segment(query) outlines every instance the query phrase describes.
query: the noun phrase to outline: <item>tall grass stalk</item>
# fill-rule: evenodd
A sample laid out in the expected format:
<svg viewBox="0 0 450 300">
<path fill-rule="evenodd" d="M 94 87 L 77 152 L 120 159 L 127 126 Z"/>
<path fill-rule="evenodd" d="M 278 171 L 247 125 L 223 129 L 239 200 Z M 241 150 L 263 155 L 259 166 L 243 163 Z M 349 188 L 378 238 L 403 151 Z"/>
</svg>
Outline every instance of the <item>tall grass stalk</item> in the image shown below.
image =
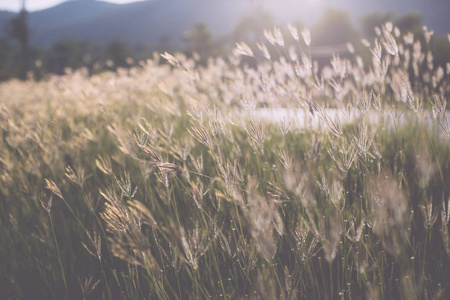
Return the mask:
<svg viewBox="0 0 450 300">
<path fill-rule="evenodd" d="M 52 217 L 50 213 L 49 212 L 49 216 L 52 232 L 52 233 L 56 249 L 58 258 L 58 262 L 60 267 L 61 274 L 63 281 L 65 290 L 66 288 L 67 290 L 67 285 L 64 268 L 62 262 L 59 248 L 55 233 L 54 228 Z"/>
</svg>

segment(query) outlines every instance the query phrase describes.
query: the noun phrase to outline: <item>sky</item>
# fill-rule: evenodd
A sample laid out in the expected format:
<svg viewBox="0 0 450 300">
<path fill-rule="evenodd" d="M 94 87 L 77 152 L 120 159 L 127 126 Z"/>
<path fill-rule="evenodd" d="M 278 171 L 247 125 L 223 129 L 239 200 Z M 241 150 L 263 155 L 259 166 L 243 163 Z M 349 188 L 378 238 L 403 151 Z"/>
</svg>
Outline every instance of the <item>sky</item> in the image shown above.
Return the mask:
<svg viewBox="0 0 450 300">
<path fill-rule="evenodd" d="M 32 11 L 48 8 L 65 1 L 66 0 L 26 0 L 26 6 L 27 10 Z M 19 11 L 21 6 L 22 0 L 0 0 L 0 10 Z M 105 1 L 115 3 L 124 3 L 135 2 L 138 0 L 102 0 Z"/>
</svg>

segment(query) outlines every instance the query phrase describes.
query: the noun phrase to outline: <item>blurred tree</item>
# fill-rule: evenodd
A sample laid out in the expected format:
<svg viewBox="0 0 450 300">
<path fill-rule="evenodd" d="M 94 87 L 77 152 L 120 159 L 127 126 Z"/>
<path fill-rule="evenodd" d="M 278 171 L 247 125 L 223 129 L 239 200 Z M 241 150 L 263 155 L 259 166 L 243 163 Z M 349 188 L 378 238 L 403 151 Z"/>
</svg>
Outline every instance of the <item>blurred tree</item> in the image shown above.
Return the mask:
<svg viewBox="0 0 450 300">
<path fill-rule="evenodd" d="M 418 13 L 410 13 L 398 18 L 397 18 L 393 21 L 394 25 L 398 27 L 402 33 L 413 32 L 411 33 L 418 34 L 418 33 L 422 34 L 422 26 L 423 18 L 422 14 Z"/>
<path fill-rule="evenodd" d="M 376 37 L 376 34 L 374 28 L 379 26 L 379 28 L 387 22 L 391 22 L 400 29 L 401 32 L 404 33 L 411 32 L 415 34 L 422 34 L 422 24 L 423 16 L 419 13 L 412 13 L 404 15 L 405 16 L 398 17 L 393 13 L 382 14 L 378 12 L 368 14 L 361 18 L 360 22 L 363 36 L 367 39 L 371 40 Z"/>
<path fill-rule="evenodd" d="M 7 38 L 0 38 L 0 81 L 6 80 L 14 77 L 18 77 L 20 72 L 20 66 L 16 62 L 20 60 L 18 52 L 17 46 L 12 44 Z"/>
<path fill-rule="evenodd" d="M 26 9 L 25 0 L 22 0 L 22 7 L 20 12 L 18 16 L 11 19 L 7 27 L 7 34 L 12 38 L 18 40 L 20 46 L 21 60 L 21 67 L 20 76 L 22 79 L 26 79 L 30 64 L 30 60 L 29 53 L 30 55 L 29 42 L 29 32 L 27 20 L 27 13 Z"/>
<path fill-rule="evenodd" d="M 78 59 L 79 53 L 79 46 L 77 41 L 68 39 L 59 39 L 52 47 L 50 55 L 50 59 L 51 71 L 59 75 L 65 74 L 65 69 L 69 67 L 74 68 L 76 67 L 76 63 Z"/>
<path fill-rule="evenodd" d="M 194 25 L 189 31 L 184 34 L 184 40 L 188 45 L 188 51 L 192 52 L 196 52 L 202 57 L 203 57 L 210 53 L 212 46 L 212 32 L 205 23 L 199 22 Z"/>
<path fill-rule="evenodd" d="M 94 66 L 102 52 L 100 48 L 87 40 L 80 41 L 64 38 L 56 41 L 49 53 L 50 71 L 59 75 L 64 74 L 66 68 L 70 68 L 74 69 L 82 67 L 87 67 L 89 72 L 92 74 Z"/>
<path fill-rule="evenodd" d="M 395 14 L 393 13 L 382 14 L 379 12 L 375 12 L 367 14 L 360 19 L 360 24 L 363 37 L 368 40 L 371 41 L 376 37 L 375 28 L 376 27 L 380 27 L 381 29 L 381 25 L 384 24 L 389 21 L 393 21 L 395 18 Z"/>
<path fill-rule="evenodd" d="M 273 17 L 266 11 L 265 11 L 260 7 L 256 7 L 252 14 L 246 16 L 241 19 L 235 27 L 231 36 L 233 47 L 235 42 L 245 42 L 249 44 L 253 44 L 259 41 L 264 38 L 263 29 L 273 27 Z"/>
<path fill-rule="evenodd" d="M 433 54 L 434 58 L 434 63 L 435 69 L 438 65 L 444 68 L 445 71 L 446 67 L 446 63 L 450 63 L 450 45 L 449 41 L 447 37 L 437 37 L 439 36 L 431 38 L 430 49 Z M 449 89 L 450 91 L 450 86 Z"/>
<path fill-rule="evenodd" d="M 358 41 L 360 39 L 357 31 L 354 27 L 351 21 L 350 16 L 348 12 L 340 11 L 332 9 L 327 9 L 323 17 L 321 18 L 313 29 L 312 40 L 312 45 L 317 46 L 339 44 Z"/>
<path fill-rule="evenodd" d="M 360 41 L 360 33 L 354 27 L 348 12 L 331 9 L 327 9 L 322 17 L 311 30 L 311 50 L 313 58 L 318 62 L 319 66 L 323 66 L 328 64 L 333 54 L 337 54 L 341 57 L 344 57 L 350 59 L 355 59 L 348 49 L 347 44 L 350 43 L 359 53 Z"/>
<path fill-rule="evenodd" d="M 433 36 L 430 45 L 426 46 L 422 23 L 423 21 L 423 15 L 419 13 L 411 13 L 401 16 L 397 16 L 393 13 L 384 14 L 376 13 L 365 15 L 361 20 L 361 26 L 364 38 L 371 40 L 376 37 L 374 29 L 376 25 L 380 28 L 384 24 L 389 21 L 393 23 L 393 25 L 399 28 L 401 34 L 405 34 L 409 32 L 413 33 L 416 39 L 421 41 L 424 49 L 428 49 L 432 51 L 434 58 L 434 66 L 439 66 L 446 67 L 446 63 L 450 61 L 450 46 L 446 37 Z M 369 59 L 372 55 L 368 55 Z"/>
<path fill-rule="evenodd" d="M 130 55 L 130 51 L 127 46 L 126 44 L 119 40 L 114 40 L 110 42 L 109 42 L 106 47 L 107 57 L 113 61 L 115 67 L 127 67 L 128 65 L 126 60 Z"/>
</svg>

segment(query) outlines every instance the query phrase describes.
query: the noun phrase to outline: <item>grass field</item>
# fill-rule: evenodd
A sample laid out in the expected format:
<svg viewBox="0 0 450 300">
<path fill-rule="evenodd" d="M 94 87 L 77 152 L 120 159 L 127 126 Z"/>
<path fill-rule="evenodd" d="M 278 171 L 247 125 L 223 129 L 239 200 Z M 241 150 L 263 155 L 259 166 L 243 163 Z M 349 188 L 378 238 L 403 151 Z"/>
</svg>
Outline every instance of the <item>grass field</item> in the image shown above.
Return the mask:
<svg viewBox="0 0 450 300">
<path fill-rule="evenodd" d="M 432 53 L 427 50 L 432 33 L 425 31 L 423 42 L 386 24 L 380 29 L 379 37 L 366 48 L 345 57 L 333 56 L 328 66 L 319 66 L 309 56 L 310 32 L 289 26 L 291 36 L 283 36 L 277 28 L 265 31 L 266 42 L 256 45 L 239 44 L 229 57 L 211 58 L 205 66 L 181 55 L 159 54 L 137 68 L 88 77 L 83 69 L 41 81 L 11 81 L 0 84 L 0 299 L 409 299 L 448 299 L 450 295 L 450 209 L 450 129 L 446 114 L 450 67 L 434 66 Z M 276 122 L 257 118 L 260 108 L 303 109 L 305 119 Z M 361 57 L 368 54 L 373 58 L 365 63 Z M 339 113 L 328 115 L 330 107 Z"/>
</svg>

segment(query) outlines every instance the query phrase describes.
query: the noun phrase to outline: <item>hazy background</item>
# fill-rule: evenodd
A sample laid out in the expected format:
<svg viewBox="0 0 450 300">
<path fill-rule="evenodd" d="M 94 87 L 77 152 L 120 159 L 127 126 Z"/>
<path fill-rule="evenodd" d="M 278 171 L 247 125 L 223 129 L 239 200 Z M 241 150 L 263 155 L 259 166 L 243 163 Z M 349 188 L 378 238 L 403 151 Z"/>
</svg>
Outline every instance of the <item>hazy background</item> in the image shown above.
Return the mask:
<svg viewBox="0 0 450 300">
<path fill-rule="evenodd" d="M 0 80 L 16 77 L 26 77 L 25 73 L 31 70 L 39 77 L 49 73 L 61 74 L 68 68 L 88 67 L 91 72 L 134 65 L 138 61 L 152 56 L 153 51 L 183 51 L 188 54 L 196 52 L 203 57 L 228 53 L 236 41 L 243 41 L 251 44 L 261 40 L 263 28 L 278 26 L 285 31 L 288 22 L 300 27 L 305 26 L 312 29 L 314 47 L 329 47 L 320 56 L 331 56 L 333 49 L 339 52 L 343 44 L 350 42 L 356 47 L 361 47 L 361 37 L 371 40 L 376 36 L 373 28 L 391 20 L 403 33 L 410 32 L 418 35 L 423 25 L 435 31 L 433 46 L 438 50 L 436 62 L 443 64 L 448 60 L 450 50 L 445 40 L 450 28 L 450 19 L 447 15 L 450 10 L 450 1 L 446 0 L 332 0 L 152 0 L 133 2 L 126 0 L 101 1 L 91 0 L 60 1 L 56 0 L 29 0 L 25 2 L 26 13 L 20 14 L 22 0 L 3 0 L 0 4 Z M 26 28 L 21 28 L 21 23 L 26 23 Z"/>
<path fill-rule="evenodd" d="M 66 1 L 64 0 L 30 0 L 26 2 L 28 11 L 33 11 L 46 9 Z M 19 12 L 22 6 L 21 0 L 3 0 L 0 6 L 0 10 L 6 10 Z M 122 4 L 125 3 L 138 2 L 135 0 L 109 0 L 104 2 L 106 2 Z"/>
</svg>

